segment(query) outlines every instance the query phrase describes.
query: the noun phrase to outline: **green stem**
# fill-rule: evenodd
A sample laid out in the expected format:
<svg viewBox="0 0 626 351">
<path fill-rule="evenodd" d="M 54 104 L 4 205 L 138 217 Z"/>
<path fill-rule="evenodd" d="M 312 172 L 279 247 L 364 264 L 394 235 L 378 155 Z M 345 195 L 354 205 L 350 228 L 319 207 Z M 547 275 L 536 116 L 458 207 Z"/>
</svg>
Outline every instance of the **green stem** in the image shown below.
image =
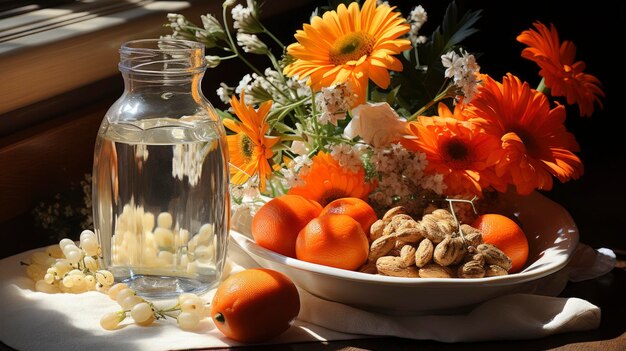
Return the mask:
<svg viewBox="0 0 626 351">
<path fill-rule="evenodd" d="M 447 88 L 440 93 L 433 99 L 430 101 L 417 111 L 408 118 L 408 121 L 412 121 L 416 119 L 417 117 L 422 115 L 431 107 L 438 102 L 446 98 L 451 97 L 449 93 L 454 89 L 449 88 L 453 85 L 449 85 L 448 88 Z"/>
<path fill-rule="evenodd" d="M 280 40 L 276 37 L 259 21 L 259 23 L 263 30 L 265 34 L 266 34 L 280 46 L 281 50 L 284 50 L 285 46 Z"/>
<path fill-rule="evenodd" d="M 541 93 L 547 94 L 549 93 L 549 89 L 545 84 L 545 80 L 546 79 L 542 78 L 537 88 L 535 89 L 539 92 L 543 92 Z"/>
</svg>

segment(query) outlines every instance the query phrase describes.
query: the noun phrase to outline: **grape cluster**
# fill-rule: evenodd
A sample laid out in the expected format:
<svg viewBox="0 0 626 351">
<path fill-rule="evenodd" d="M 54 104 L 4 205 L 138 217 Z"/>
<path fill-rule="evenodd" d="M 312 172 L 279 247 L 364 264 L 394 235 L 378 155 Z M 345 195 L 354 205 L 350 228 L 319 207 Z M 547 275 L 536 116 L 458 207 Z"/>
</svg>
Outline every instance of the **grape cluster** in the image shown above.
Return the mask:
<svg viewBox="0 0 626 351">
<path fill-rule="evenodd" d="M 101 268 L 98 258 L 102 254 L 95 232 L 85 229 L 80 235 L 79 246 L 72 240 L 66 238 L 61 240 L 58 245 L 51 245 L 44 251 L 34 252 L 31 256 L 31 262 L 27 265 L 26 272 L 29 277 L 35 281 L 35 289 L 40 292 L 51 293 L 80 293 L 93 290 L 106 291 L 114 282 L 113 274 L 107 270 Z"/>
<path fill-rule="evenodd" d="M 116 301 L 123 310 L 108 313 L 102 316 L 100 321 L 101 327 L 107 330 L 113 330 L 118 328 L 119 324 L 129 316 L 130 316 L 136 325 L 147 326 L 159 319 L 164 319 L 168 317 L 176 319 L 179 327 L 184 330 L 195 330 L 203 319 L 210 317 L 210 309 L 200 297 L 191 293 L 186 293 L 179 295 L 177 303 L 174 307 L 160 309 L 150 302 L 137 295 L 135 291 L 127 286 L 125 283 L 117 283 L 108 290 L 108 294 L 111 299 Z"/>
</svg>

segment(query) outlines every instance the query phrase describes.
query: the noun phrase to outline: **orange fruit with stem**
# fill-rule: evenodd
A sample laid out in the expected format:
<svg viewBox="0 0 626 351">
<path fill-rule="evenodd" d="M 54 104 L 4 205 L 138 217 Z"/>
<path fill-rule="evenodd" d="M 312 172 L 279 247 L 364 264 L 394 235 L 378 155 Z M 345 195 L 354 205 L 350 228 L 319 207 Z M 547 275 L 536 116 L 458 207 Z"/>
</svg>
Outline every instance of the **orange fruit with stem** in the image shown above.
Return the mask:
<svg viewBox="0 0 626 351">
<path fill-rule="evenodd" d="M 504 252 L 512 261 L 512 266 L 508 273 L 515 273 L 521 271 L 527 261 L 529 252 L 529 246 L 527 238 L 521 227 L 509 217 L 499 214 L 482 214 L 472 224 L 473 227 L 479 229 L 482 233 L 483 242 L 494 245 Z"/>
<path fill-rule="evenodd" d="M 286 275 L 273 270 L 261 268 L 254 268 L 241 271 L 230 276 L 219 285 L 211 303 L 211 316 L 216 326 L 226 337 L 243 343 L 261 342 L 274 338 L 286 331 L 298 315 L 300 308 L 299 293 L 294 283 Z"/>
<path fill-rule="evenodd" d="M 272 199 L 261 207 L 254 216 L 252 223 L 252 235 L 257 244 L 263 247 L 286 256 L 292 257 L 296 257 L 295 248 L 296 239 L 300 230 L 311 220 L 319 215 L 322 209 L 321 205 L 314 201 L 310 200 L 298 195 L 283 195 Z"/>
<path fill-rule="evenodd" d="M 369 252 L 369 244 L 368 239 L 361 226 L 356 220 L 349 216 L 343 215 L 326 214 L 310 221 L 300 232 L 297 237 L 296 244 L 296 258 L 305 261 L 328 266 L 350 270 L 355 270 L 364 264 L 367 259 Z"/>
<path fill-rule="evenodd" d="M 320 216 L 326 214 L 341 214 L 350 216 L 358 222 L 368 237 L 369 237 L 370 227 L 378 218 L 373 208 L 365 201 L 359 198 L 353 197 L 346 197 L 344 198 L 340 198 L 333 201 L 326 205 L 321 211 Z"/>
</svg>

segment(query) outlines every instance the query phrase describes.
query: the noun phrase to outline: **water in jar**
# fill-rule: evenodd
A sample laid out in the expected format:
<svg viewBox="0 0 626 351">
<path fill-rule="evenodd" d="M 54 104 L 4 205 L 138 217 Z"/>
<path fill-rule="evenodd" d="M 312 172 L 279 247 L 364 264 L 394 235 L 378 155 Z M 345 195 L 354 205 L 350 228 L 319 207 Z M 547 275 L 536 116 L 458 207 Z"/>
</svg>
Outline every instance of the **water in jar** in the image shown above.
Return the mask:
<svg viewBox="0 0 626 351">
<path fill-rule="evenodd" d="M 94 192 L 98 201 L 94 205 L 94 221 L 103 251 L 104 263 L 119 281 L 123 281 L 142 295 L 150 297 L 171 297 L 183 292 L 201 293 L 216 285 L 219 280 L 226 254 L 228 235 L 227 220 L 228 216 L 227 181 L 223 149 L 213 121 L 204 118 L 184 117 L 179 119 L 159 118 L 127 122 L 110 123 L 105 119 L 98 133 L 94 166 Z"/>
</svg>

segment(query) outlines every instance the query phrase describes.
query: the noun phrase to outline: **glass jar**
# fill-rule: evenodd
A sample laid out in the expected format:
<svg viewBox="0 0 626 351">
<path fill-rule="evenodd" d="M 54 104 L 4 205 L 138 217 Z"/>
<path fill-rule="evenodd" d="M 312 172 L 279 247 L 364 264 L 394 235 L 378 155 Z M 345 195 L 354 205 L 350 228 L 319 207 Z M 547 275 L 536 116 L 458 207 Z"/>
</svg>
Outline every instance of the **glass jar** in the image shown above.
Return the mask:
<svg viewBox="0 0 626 351">
<path fill-rule="evenodd" d="M 93 171 L 93 198 L 94 226 L 101 245 L 104 264 L 114 275 L 117 281 L 125 282 L 140 295 L 155 298 L 172 297 L 184 292 L 202 293 L 217 284 L 221 276 L 227 252 L 229 222 L 228 171 L 228 155 L 225 131 L 221 120 L 213 107 L 202 94 L 200 85 L 206 66 L 203 45 L 197 42 L 168 39 L 147 39 L 127 42 L 121 46 L 119 67 L 125 82 L 125 92 L 109 109 L 100 126 L 95 147 Z"/>
</svg>

